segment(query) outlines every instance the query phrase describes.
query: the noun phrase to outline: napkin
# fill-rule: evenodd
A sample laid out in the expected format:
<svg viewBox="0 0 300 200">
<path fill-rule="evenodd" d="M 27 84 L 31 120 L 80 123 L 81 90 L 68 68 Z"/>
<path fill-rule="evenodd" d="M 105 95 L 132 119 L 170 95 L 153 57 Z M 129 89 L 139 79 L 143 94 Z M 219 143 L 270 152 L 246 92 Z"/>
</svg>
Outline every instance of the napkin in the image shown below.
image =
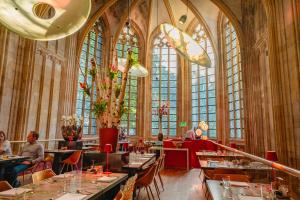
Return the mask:
<svg viewBox="0 0 300 200">
<path fill-rule="evenodd" d="M 0 192 L 0 196 L 5 197 L 12 197 L 17 196 L 26 192 L 32 191 L 30 190 L 32 189 L 18 188 L 14 188 L 4 191 Z"/>
<path fill-rule="evenodd" d="M 78 194 L 71 193 L 67 193 L 62 196 L 56 199 L 57 200 L 81 200 L 83 199 L 88 195 Z"/>
<path fill-rule="evenodd" d="M 241 200 L 263 200 L 261 197 L 249 196 L 244 195 L 240 194 L 238 194 L 238 199 Z"/>
<path fill-rule="evenodd" d="M 117 177 L 113 176 L 103 176 L 99 178 L 98 177 L 97 181 L 102 182 L 110 182 L 114 181 Z"/>
</svg>

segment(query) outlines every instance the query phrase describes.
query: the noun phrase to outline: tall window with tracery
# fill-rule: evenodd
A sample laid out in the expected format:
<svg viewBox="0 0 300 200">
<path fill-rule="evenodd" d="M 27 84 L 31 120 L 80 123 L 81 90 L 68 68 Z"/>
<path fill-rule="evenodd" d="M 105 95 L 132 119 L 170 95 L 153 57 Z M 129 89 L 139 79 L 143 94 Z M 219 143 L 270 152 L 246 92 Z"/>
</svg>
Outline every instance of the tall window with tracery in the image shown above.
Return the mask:
<svg viewBox="0 0 300 200">
<path fill-rule="evenodd" d="M 162 131 L 164 135 L 176 136 L 176 122 L 177 118 L 176 113 L 176 107 L 177 85 L 177 55 L 175 49 L 169 46 L 166 39 L 161 32 L 154 40 L 152 52 L 152 111 L 157 110 L 157 108 L 161 106 L 164 101 L 169 101 L 169 114 L 162 117 Z M 159 129 L 159 117 L 154 112 L 152 115 L 152 134 L 157 136 Z"/>
<path fill-rule="evenodd" d="M 78 78 L 77 94 L 76 107 L 76 113 L 78 117 L 83 117 L 84 121 L 83 130 L 83 134 L 96 134 L 97 132 L 95 115 L 91 112 L 92 108 L 92 103 L 96 97 L 96 88 L 95 83 L 92 83 L 92 78 L 89 74 L 88 71 L 91 67 L 90 61 L 91 57 L 96 59 L 98 65 L 102 63 L 102 48 L 103 42 L 101 26 L 98 23 L 86 36 L 84 42 L 81 53 L 80 60 L 80 66 Z M 91 86 L 91 90 L 93 93 L 91 96 L 85 95 L 83 90 L 80 86 L 79 82 L 87 82 L 87 84 Z"/>
<path fill-rule="evenodd" d="M 207 68 L 196 64 L 191 64 L 192 90 L 192 118 L 193 126 L 197 128 L 199 121 L 207 121 L 209 128 L 207 132 L 203 132 L 203 135 L 207 135 L 207 136 L 212 138 L 216 138 L 216 95 L 215 72 L 215 57 L 212 46 L 211 42 L 204 29 L 202 25 L 198 24 L 196 27 L 192 36 L 201 46 L 207 53 L 212 63 L 211 67 Z"/>
<path fill-rule="evenodd" d="M 123 114 L 122 118 L 121 119 L 121 127 L 125 128 L 127 130 L 127 134 L 130 135 L 136 135 L 136 118 L 137 96 L 137 77 L 129 76 L 127 81 L 126 90 L 124 101 L 124 106 L 128 108 L 128 112 Z M 133 52 L 134 56 L 138 57 L 139 53 L 138 39 L 134 31 L 126 26 L 125 26 L 122 31 L 120 35 L 118 40 L 116 50 L 117 48 L 117 54 L 119 58 L 127 58 L 127 53 L 129 47 Z M 119 74 L 119 77 L 121 81 L 121 74 Z"/>
<path fill-rule="evenodd" d="M 226 62 L 227 76 L 228 106 L 229 110 L 230 130 L 230 138 L 235 139 L 242 139 L 243 137 L 244 118 L 243 101 L 243 89 L 242 80 L 241 63 L 240 48 L 238 39 L 234 28 L 227 18 L 224 25 L 225 47 Z"/>
</svg>

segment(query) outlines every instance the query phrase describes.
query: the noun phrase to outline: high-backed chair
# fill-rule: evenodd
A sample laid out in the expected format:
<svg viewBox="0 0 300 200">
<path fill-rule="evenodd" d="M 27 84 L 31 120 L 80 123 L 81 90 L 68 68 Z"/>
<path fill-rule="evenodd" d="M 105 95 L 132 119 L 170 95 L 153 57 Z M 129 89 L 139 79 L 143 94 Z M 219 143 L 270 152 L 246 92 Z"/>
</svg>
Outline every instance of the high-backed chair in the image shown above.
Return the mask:
<svg viewBox="0 0 300 200">
<path fill-rule="evenodd" d="M 14 188 L 6 181 L 0 181 L 0 192 L 8 190 Z"/>
<path fill-rule="evenodd" d="M 78 167 L 77 165 L 80 159 L 82 151 L 80 150 L 73 152 L 69 157 L 61 162 L 63 165 L 60 171 L 60 175 L 61 174 L 66 164 L 67 166 L 67 171 L 70 165 L 72 171 L 74 170 L 73 166 L 75 166 L 75 167 L 78 171 Z"/>
<path fill-rule="evenodd" d="M 39 171 L 32 174 L 32 178 L 33 184 L 35 184 L 42 180 L 49 178 L 50 178 L 56 175 L 52 170 L 53 169 L 44 169 L 46 170 Z"/>
<path fill-rule="evenodd" d="M 135 186 L 139 188 L 139 193 L 138 191 L 137 199 L 138 199 L 140 191 L 141 188 L 145 188 L 147 192 L 148 198 L 149 199 L 151 199 L 149 193 L 148 189 L 150 190 L 152 198 L 154 199 L 154 196 L 150 186 L 154 179 L 154 175 L 155 176 L 158 164 L 158 162 L 157 162 L 153 164 L 146 174 L 137 180 Z"/>
<path fill-rule="evenodd" d="M 133 192 L 134 190 L 137 177 L 137 173 L 136 175 L 128 179 L 123 189 L 119 191 L 119 192 L 115 198 L 114 200 L 132 200 L 133 198 Z"/>
</svg>

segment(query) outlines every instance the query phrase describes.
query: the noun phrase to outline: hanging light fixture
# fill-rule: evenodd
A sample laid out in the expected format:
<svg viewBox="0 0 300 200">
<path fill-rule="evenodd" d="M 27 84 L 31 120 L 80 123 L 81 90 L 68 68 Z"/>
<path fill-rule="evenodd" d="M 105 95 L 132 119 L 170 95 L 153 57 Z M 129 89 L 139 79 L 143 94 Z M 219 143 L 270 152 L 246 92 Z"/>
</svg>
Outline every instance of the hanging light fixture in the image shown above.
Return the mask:
<svg viewBox="0 0 300 200">
<path fill-rule="evenodd" d="M 187 0 L 186 5 L 186 13 L 180 17 L 179 22 L 179 23 L 183 25 L 183 23 L 184 25 L 187 19 L 188 9 L 188 0 Z"/>
<path fill-rule="evenodd" d="M 136 64 L 132 66 L 129 71 L 129 75 L 131 76 L 140 77 L 144 77 L 148 76 L 148 70 L 146 68 L 139 64 Z"/>
<path fill-rule="evenodd" d="M 206 51 L 193 39 L 187 34 L 172 25 L 167 23 L 162 23 L 160 27 L 161 32 L 165 34 L 166 38 L 171 46 L 176 49 L 178 53 L 179 53 L 191 62 L 192 62 L 205 67 L 210 67 L 211 65 L 211 61 Z"/>
<path fill-rule="evenodd" d="M 7 27 L 10 30 L 26 38 L 43 41 L 60 39 L 72 34 L 80 29 L 88 19 L 91 8 L 91 0 L 78 0 L 74 1 L 70 0 L 1 0 L 0 7 L 0 23 Z"/>
</svg>

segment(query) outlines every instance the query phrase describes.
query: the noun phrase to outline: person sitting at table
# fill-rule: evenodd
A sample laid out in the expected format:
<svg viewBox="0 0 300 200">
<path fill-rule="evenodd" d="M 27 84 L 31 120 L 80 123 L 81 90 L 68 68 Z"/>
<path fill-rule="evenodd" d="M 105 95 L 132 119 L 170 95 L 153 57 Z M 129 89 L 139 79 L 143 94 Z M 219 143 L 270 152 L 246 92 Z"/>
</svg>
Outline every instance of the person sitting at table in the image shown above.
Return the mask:
<svg viewBox="0 0 300 200">
<path fill-rule="evenodd" d="M 30 157 L 30 160 L 26 160 L 14 166 L 7 166 L 5 172 L 5 179 L 14 187 L 18 187 L 21 185 L 19 180 L 18 182 L 17 178 L 18 174 L 24 171 L 32 166 L 37 163 L 43 160 L 44 158 L 44 149 L 43 145 L 38 143 L 37 141 L 39 137 L 39 133 L 35 132 L 36 131 L 31 131 L 27 136 L 27 142 L 23 147 L 22 151 L 18 154 L 21 156 L 26 156 Z"/>
<path fill-rule="evenodd" d="M 185 140 L 195 140 L 196 139 L 194 130 L 192 129 L 188 130 L 185 134 Z"/>
<path fill-rule="evenodd" d="M 7 155 L 11 155 L 12 153 L 10 142 L 7 139 L 6 141 L 6 136 L 4 132 L 2 131 L 0 131 L 0 155 L 4 155 L 3 154 Z"/>
</svg>

